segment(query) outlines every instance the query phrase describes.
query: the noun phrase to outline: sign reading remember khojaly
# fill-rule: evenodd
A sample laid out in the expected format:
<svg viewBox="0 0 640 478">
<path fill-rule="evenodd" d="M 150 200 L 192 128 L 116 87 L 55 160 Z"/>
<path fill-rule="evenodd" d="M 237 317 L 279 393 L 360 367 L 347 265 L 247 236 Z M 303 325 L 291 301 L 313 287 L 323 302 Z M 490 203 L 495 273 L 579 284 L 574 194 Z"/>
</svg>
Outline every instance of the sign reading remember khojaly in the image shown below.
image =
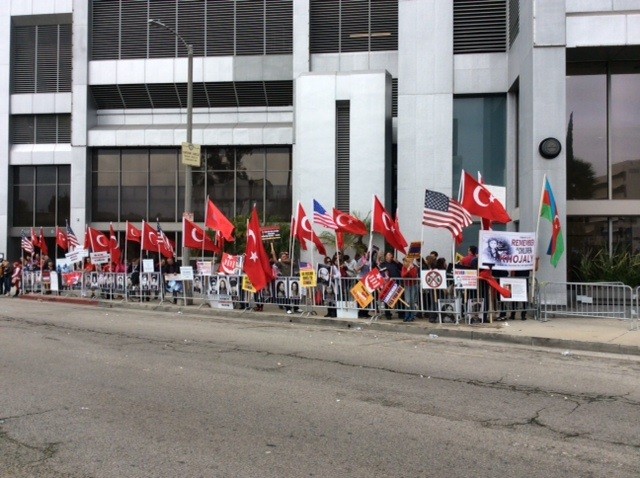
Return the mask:
<svg viewBox="0 0 640 478">
<path fill-rule="evenodd" d="M 535 262 L 536 248 L 535 233 L 523 232 L 508 232 L 488 230 L 481 230 L 479 233 L 478 258 L 478 264 L 481 269 L 507 270 L 533 270 Z"/>
<path fill-rule="evenodd" d="M 182 164 L 189 166 L 196 167 L 200 167 L 201 163 L 201 149 L 200 145 L 195 144 L 186 142 L 183 142 L 181 151 L 182 153 Z"/>
</svg>

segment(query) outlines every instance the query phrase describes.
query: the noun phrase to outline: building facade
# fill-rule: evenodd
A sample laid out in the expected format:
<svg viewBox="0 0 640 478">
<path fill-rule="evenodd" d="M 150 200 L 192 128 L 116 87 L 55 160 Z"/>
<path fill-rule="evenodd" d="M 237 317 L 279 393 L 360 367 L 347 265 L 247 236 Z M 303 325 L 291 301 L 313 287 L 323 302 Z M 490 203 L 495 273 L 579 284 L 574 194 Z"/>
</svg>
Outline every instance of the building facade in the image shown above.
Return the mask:
<svg viewBox="0 0 640 478">
<path fill-rule="evenodd" d="M 453 243 L 448 231 L 421 227 L 425 188 L 457 197 L 460 171 L 481 172 L 486 183 L 507 187 L 506 205 L 514 221 L 507 230 L 535 231 L 543 177 L 547 175 L 555 193 L 566 243 L 566 254 L 555 270 L 544 257 L 551 225 L 540 222 L 541 277 L 563 280 L 581 255 L 591 248 L 639 250 L 640 186 L 640 0 L 8 0 L 0 4 L 0 35 L 7 48 L 0 55 L 0 180 L 7 194 L 0 203 L 0 249 L 13 257 L 19 255 L 20 230 L 43 226 L 53 251 L 55 226 L 68 222 L 80 237 L 86 224 L 105 231 L 111 222 L 122 232 L 126 221 L 159 220 L 165 231 L 179 241 L 186 183 L 179 148 L 186 137 L 187 51 L 179 36 L 194 48 L 193 142 L 202 145 L 203 165 L 193 171 L 194 219 L 201 222 L 207 195 L 229 216 L 247 214 L 255 202 L 266 222 L 287 222 L 298 200 L 310 211 L 313 200 L 366 216 L 376 193 L 389 210 L 398 211 L 404 235 L 448 256 Z M 559 140 L 562 151 L 552 159 L 541 155 L 540 144 L 549 137 Z M 477 241 L 477 224 L 465 232 L 466 243 Z"/>
</svg>

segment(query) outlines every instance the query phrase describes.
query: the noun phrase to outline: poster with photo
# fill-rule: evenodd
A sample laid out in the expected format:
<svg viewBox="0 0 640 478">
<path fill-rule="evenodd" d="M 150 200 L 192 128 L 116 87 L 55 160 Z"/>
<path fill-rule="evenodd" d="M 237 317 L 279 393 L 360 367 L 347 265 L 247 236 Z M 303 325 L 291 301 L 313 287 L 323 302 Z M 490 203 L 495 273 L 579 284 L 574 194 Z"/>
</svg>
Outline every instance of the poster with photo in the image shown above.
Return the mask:
<svg viewBox="0 0 640 478">
<path fill-rule="evenodd" d="M 212 294 L 217 294 L 218 282 L 218 276 L 213 275 L 209 277 L 205 277 L 205 279 L 209 279 L 205 282 L 207 282 L 207 294 L 211 295 Z"/>
<path fill-rule="evenodd" d="M 230 294 L 229 287 L 229 277 L 220 276 L 218 277 L 217 286 L 217 293 L 220 295 L 228 295 Z"/>
<path fill-rule="evenodd" d="M 535 233 L 521 232 L 509 232 L 489 230 L 479 230 L 478 262 L 480 269 L 489 269 L 515 271 L 534 270 L 536 248 Z"/>
<path fill-rule="evenodd" d="M 295 299 L 299 299 L 301 295 L 300 290 L 300 283 L 298 280 L 292 279 L 289 282 L 288 294 L 289 298 Z"/>
<path fill-rule="evenodd" d="M 454 285 L 455 289 L 469 289 L 473 290 L 477 289 L 478 283 L 478 274 L 477 270 L 473 269 L 454 269 Z"/>
<path fill-rule="evenodd" d="M 284 278 L 277 278 L 275 282 L 275 291 L 274 295 L 276 300 L 280 300 L 288 298 L 288 280 Z"/>
<path fill-rule="evenodd" d="M 461 298 L 457 298 L 453 299 L 438 299 L 438 309 L 439 321 L 442 323 L 458 323 L 461 311 Z"/>
<path fill-rule="evenodd" d="M 325 264 L 318 264 L 317 269 L 317 284 L 322 285 L 327 285 L 331 279 L 330 270 L 330 266 Z"/>
<path fill-rule="evenodd" d="M 500 295 L 500 300 L 506 302 L 528 302 L 528 297 L 527 290 L 528 292 L 527 281 L 525 278 L 500 278 L 500 285 L 506 289 L 511 290 L 511 297 L 509 298 Z"/>
<path fill-rule="evenodd" d="M 466 314 L 465 315 L 467 323 L 474 323 L 483 322 L 484 304 L 484 299 L 469 299 L 467 302 Z"/>
<path fill-rule="evenodd" d="M 234 297 L 239 297 L 240 293 L 241 277 L 239 276 L 231 276 L 228 278 L 229 284 L 229 294 Z"/>
<path fill-rule="evenodd" d="M 86 287 L 92 290 L 96 290 L 99 289 L 98 277 L 98 273 L 96 272 L 92 272 L 88 273 L 85 273 L 85 281 Z"/>
</svg>

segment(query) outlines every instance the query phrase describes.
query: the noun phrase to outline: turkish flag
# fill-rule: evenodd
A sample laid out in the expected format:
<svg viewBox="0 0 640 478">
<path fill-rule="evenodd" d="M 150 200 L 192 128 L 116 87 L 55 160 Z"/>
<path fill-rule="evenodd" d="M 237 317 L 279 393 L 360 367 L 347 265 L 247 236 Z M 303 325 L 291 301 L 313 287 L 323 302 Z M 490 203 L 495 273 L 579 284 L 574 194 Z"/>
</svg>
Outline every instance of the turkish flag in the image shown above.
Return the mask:
<svg viewBox="0 0 640 478">
<path fill-rule="evenodd" d="M 41 251 L 41 255 L 44 256 L 48 256 L 48 249 L 44 236 L 43 229 L 41 226 L 40 231 L 39 242 L 39 246 Z"/>
<path fill-rule="evenodd" d="M 352 216 L 334 208 L 333 211 L 333 219 L 337 226 L 337 231 L 343 232 L 356 235 L 366 235 L 368 231 L 364 223 L 360 220 Z"/>
<path fill-rule="evenodd" d="M 87 234 L 91 248 L 92 252 L 110 252 L 110 242 L 106 235 L 99 231 L 90 227 L 87 227 Z"/>
<path fill-rule="evenodd" d="M 511 219 L 505 208 L 495 196 L 483 185 L 478 182 L 470 175 L 462 170 L 463 191 L 461 204 L 469 213 L 494 222 L 505 224 L 511 221 Z"/>
<path fill-rule="evenodd" d="M 120 264 L 121 255 L 121 251 L 117 237 L 115 232 L 111 223 L 110 224 L 109 249 L 112 263 Z"/>
<path fill-rule="evenodd" d="M 398 233 L 396 236 L 400 243 L 403 247 L 404 248 L 408 247 L 408 243 L 405 238 L 401 231 L 399 223 L 399 219 L 398 214 L 396 209 L 396 211 L 395 222 L 394 220 L 396 230 Z"/>
<path fill-rule="evenodd" d="M 298 203 L 297 217 L 294 221 L 294 229 L 295 233 L 294 235 L 300 243 L 303 250 L 307 250 L 306 245 L 306 241 L 310 241 L 314 243 L 320 254 L 326 255 L 326 250 L 323 244 L 315 233 L 301 203 Z"/>
<path fill-rule="evenodd" d="M 378 198 L 374 195 L 373 227 L 372 230 L 383 235 L 385 239 L 393 248 L 406 254 L 406 241 L 400 231 L 396 229 L 396 223 L 388 213 Z"/>
<path fill-rule="evenodd" d="M 31 228 L 31 241 L 34 247 L 36 247 L 40 248 L 40 243 L 39 238 L 34 228 Z"/>
<path fill-rule="evenodd" d="M 269 264 L 267 253 L 264 247 L 261 236 L 261 230 L 256 208 L 254 206 L 249 223 L 247 231 L 246 254 L 244 264 L 244 270 L 255 289 L 259 291 L 265 288 L 272 279 L 271 268 Z"/>
<path fill-rule="evenodd" d="M 147 222 L 142 221 L 142 227 L 141 250 L 144 250 L 158 253 L 160 248 L 158 241 L 158 232 L 151 226 Z"/>
<path fill-rule="evenodd" d="M 66 229 L 62 228 L 56 226 L 56 245 L 62 249 L 63 250 L 68 250 L 68 242 L 67 238 Z"/>
<path fill-rule="evenodd" d="M 220 232 L 226 241 L 233 242 L 235 239 L 233 234 L 235 227 L 214 204 L 210 199 L 208 199 L 206 211 L 205 222 L 206 227 Z"/>
<path fill-rule="evenodd" d="M 300 229 L 298 226 L 298 222 L 294 216 L 292 216 L 291 219 L 291 223 L 290 227 L 294 238 L 297 239 L 300 244 L 301 249 L 306 251 L 307 249 L 306 241 L 302 233 L 299 229 Z"/>
<path fill-rule="evenodd" d="M 511 298 L 512 293 L 509 289 L 502 287 L 499 283 L 493 276 L 490 270 L 484 268 L 479 274 L 479 278 L 485 281 L 494 289 L 501 294 L 504 298 Z"/>
<path fill-rule="evenodd" d="M 141 230 L 137 228 L 127 221 L 126 224 L 126 240 L 129 241 L 136 242 L 140 243 L 142 237 Z"/>
<path fill-rule="evenodd" d="M 210 251 L 216 253 L 221 252 L 220 248 L 216 245 L 212 239 L 208 236 L 204 230 L 194 223 L 183 217 L 183 246 L 193 249 Z"/>
</svg>

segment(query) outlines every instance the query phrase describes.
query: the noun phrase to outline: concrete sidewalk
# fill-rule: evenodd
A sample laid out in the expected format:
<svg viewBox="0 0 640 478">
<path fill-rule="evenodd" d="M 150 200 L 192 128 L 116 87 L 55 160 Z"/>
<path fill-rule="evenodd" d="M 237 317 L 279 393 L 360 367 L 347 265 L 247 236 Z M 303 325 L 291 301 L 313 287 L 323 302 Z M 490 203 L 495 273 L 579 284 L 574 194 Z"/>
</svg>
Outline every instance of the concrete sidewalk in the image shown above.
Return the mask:
<svg viewBox="0 0 640 478">
<path fill-rule="evenodd" d="M 207 306 L 182 306 L 164 302 L 126 302 L 28 294 L 19 297 L 23 300 L 31 300 L 101 307 L 110 307 L 154 311 L 179 312 L 184 315 L 203 317 L 219 316 L 223 317 L 267 320 L 296 323 L 328 325 L 343 328 L 359 327 L 379 330 L 475 340 L 483 340 L 544 347 L 551 347 L 566 350 L 582 350 L 609 353 L 640 355 L 640 332 L 637 320 L 630 320 L 577 317 L 557 317 L 545 322 L 530 319 L 525 321 L 518 320 L 488 324 L 432 324 L 422 318 L 408 324 L 398 320 L 386 320 L 326 318 L 312 313 L 300 313 L 288 314 L 274 306 L 266 307 L 265 311 L 212 309 Z"/>
</svg>

